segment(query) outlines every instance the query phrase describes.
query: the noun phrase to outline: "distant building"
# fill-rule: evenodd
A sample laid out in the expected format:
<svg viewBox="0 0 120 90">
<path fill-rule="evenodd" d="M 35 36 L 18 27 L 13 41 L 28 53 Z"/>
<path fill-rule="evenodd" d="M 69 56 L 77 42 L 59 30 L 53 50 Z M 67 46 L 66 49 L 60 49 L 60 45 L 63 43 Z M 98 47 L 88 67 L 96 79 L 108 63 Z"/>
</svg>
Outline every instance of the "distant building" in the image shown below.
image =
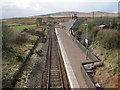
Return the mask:
<svg viewBox="0 0 120 90">
<path fill-rule="evenodd" d="M 100 25 L 99 27 L 103 29 L 110 28 L 106 25 Z"/>
</svg>

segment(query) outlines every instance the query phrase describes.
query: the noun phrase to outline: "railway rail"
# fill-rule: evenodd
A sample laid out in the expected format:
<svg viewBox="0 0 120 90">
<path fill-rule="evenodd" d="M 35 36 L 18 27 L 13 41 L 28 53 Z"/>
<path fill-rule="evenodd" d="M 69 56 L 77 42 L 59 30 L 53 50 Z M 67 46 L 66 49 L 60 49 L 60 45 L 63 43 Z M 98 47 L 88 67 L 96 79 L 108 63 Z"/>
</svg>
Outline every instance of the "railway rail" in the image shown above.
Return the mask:
<svg viewBox="0 0 120 90">
<path fill-rule="evenodd" d="M 55 27 L 53 21 L 50 28 L 50 29 L 48 33 L 48 48 L 47 52 L 46 61 L 45 68 L 43 72 L 42 81 L 41 89 L 45 89 L 44 88 L 48 89 L 55 88 L 59 88 L 63 90 L 66 89 L 70 89 L 70 87 L 66 72 L 63 62 L 59 46 L 57 40 L 57 38 L 55 32 Z"/>
</svg>

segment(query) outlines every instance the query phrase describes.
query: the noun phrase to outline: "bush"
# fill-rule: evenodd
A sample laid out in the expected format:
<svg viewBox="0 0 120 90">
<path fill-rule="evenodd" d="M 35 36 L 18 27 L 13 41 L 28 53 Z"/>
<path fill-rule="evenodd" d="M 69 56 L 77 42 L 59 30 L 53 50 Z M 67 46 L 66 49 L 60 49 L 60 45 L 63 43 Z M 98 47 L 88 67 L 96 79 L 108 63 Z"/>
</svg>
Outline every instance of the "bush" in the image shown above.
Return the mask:
<svg viewBox="0 0 120 90">
<path fill-rule="evenodd" d="M 19 45 L 21 45 L 27 42 L 28 40 L 28 38 L 26 34 L 22 34 L 17 36 L 16 35 L 15 43 Z"/>
<path fill-rule="evenodd" d="M 43 30 L 41 31 L 37 31 L 34 35 L 38 36 L 39 37 L 43 37 L 41 38 L 45 37 L 45 31 Z"/>
<path fill-rule="evenodd" d="M 90 19 L 86 21 L 85 20 L 84 24 L 88 24 L 89 26 L 88 25 L 89 29 L 89 30 L 93 30 L 91 29 L 99 24 L 94 20 Z"/>
<path fill-rule="evenodd" d="M 115 29 L 120 30 L 120 26 L 119 25 L 115 27 L 117 28 Z"/>
<path fill-rule="evenodd" d="M 29 30 L 27 30 L 26 33 L 33 35 L 34 35 L 36 31 L 33 29 Z"/>
<path fill-rule="evenodd" d="M 47 42 L 46 41 L 46 38 L 42 38 L 41 41 L 43 43 Z"/>
<path fill-rule="evenodd" d="M 114 48 L 118 48 L 119 46 L 119 41 L 118 37 L 120 37 L 120 35 L 118 31 L 116 30 L 102 30 L 99 32 L 97 37 L 101 44 L 104 45 L 105 48 L 113 49 Z"/>
<path fill-rule="evenodd" d="M 28 30 L 28 28 L 26 28 L 21 32 L 24 32 Z"/>
<path fill-rule="evenodd" d="M 93 27 L 92 31 L 91 29 L 91 34 L 95 36 L 93 37 L 96 37 L 98 32 L 100 31 L 100 28 L 98 27 Z"/>
<path fill-rule="evenodd" d="M 2 46 L 3 50 L 7 49 L 7 47 L 9 47 L 12 43 L 14 39 L 14 35 L 15 36 L 13 31 L 7 26 L 3 23 L 2 26 Z"/>
<path fill-rule="evenodd" d="M 81 41 L 81 36 L 82 38 L 81 34 L 82 36 L 82 31 L 77 30 L 75 33 L 75 36 L 77 40 Z"/>
</svg>

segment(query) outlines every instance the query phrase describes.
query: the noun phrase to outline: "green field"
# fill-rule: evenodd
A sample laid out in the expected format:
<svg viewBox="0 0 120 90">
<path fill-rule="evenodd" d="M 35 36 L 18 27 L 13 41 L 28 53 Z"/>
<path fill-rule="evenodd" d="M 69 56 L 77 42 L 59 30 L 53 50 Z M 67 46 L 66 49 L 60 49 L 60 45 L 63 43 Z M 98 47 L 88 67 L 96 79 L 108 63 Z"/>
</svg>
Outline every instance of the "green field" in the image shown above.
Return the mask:
<svg viewBox="0 0 120 90">
<path fill-rule="evenodd" d="M 12 23 L 10 23 L 5 25 L 11 26 L 14 25 L 20 25 L 22 24 Z"/>
<path fill-rule="evenodd" d="M 32 25 L 25 25 L 12 27 L 10 28 L 15 32 L 13 33 L 18 34 L 26 28 L 29 29 L 35 28 L 37 26 L 34 24 Z"/>
<path fill-rule="evenodd" d="M 13 18 L 11 19 L 4 19 L 1 21 L 13 22 L 25 21 L 34 20 L 34 18 Z"/>
</svg>

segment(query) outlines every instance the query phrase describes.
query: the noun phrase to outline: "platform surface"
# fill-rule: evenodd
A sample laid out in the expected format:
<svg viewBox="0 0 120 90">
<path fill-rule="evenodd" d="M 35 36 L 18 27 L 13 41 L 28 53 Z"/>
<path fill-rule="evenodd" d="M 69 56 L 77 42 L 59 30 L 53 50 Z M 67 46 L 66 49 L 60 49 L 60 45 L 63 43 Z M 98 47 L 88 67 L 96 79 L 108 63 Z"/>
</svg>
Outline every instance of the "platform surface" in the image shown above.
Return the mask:
<svg viewBox="0 0 120 90">
<path fill-rule="evenodd" d="M 60 39 L 60 43 L 61 41 L 63 48 L 64 46 L 65 52 L 66 54 L 70 63 L 74 74 L 76 78 L 80 88 L 88 88 L 87 83 L 86 85 L 85 79 L 84 79 L 82 74 L 81 71 L 80 63 L 85 62 L 89 62 L 92 60 L 87 60 L 85 59 L 85 55 L 83 51 L 77 46 L 71 38 L 66 32 L 64 29 L 56 28 L 57 34 L 57 35 Z"/>
</svg>

